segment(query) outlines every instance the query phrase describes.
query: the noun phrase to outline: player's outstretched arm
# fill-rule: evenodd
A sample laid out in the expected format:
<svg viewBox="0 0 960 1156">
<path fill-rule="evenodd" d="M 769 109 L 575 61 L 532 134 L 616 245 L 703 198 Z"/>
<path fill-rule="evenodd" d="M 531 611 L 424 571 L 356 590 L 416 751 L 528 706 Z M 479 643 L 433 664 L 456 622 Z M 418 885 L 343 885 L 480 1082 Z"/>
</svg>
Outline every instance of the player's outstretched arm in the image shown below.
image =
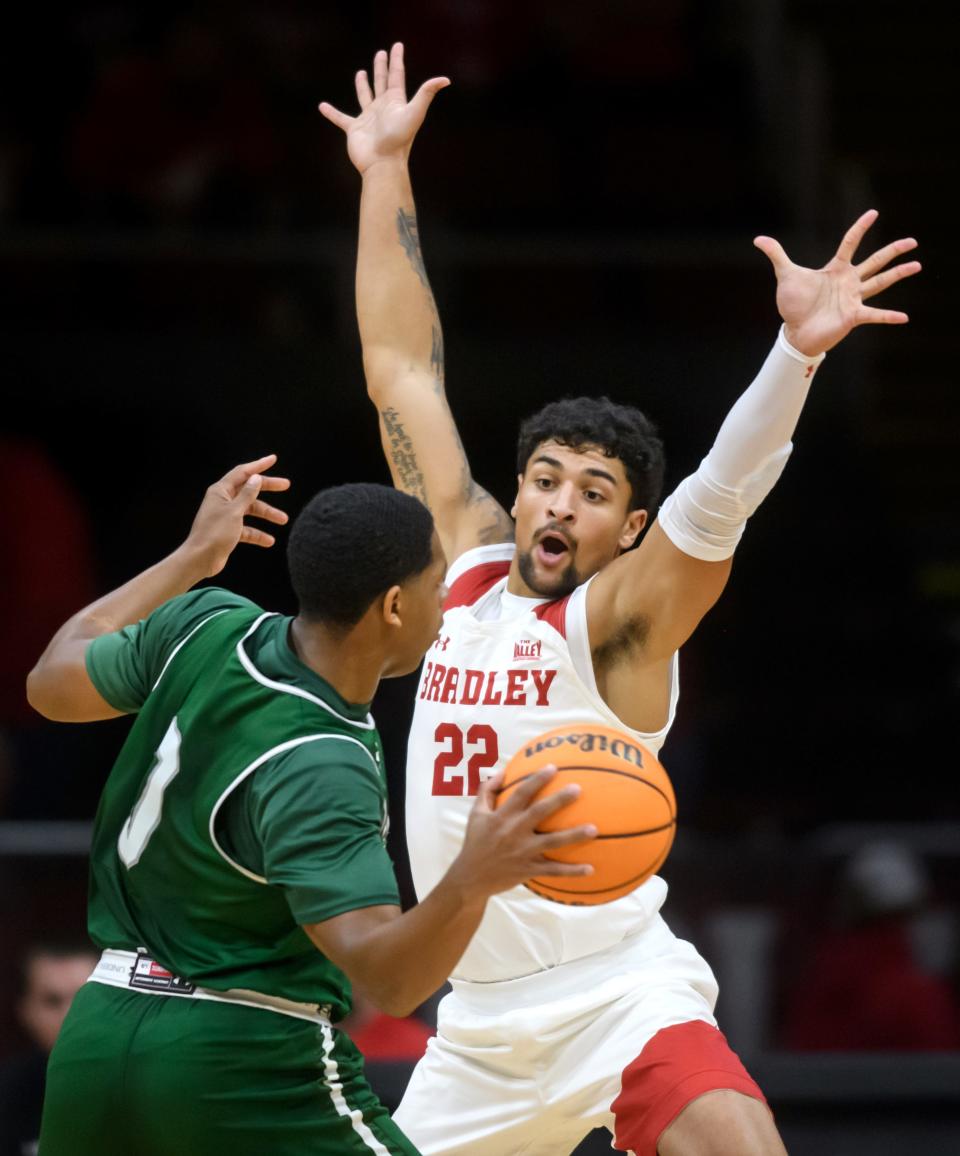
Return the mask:
<svg viewBox="0 0 960 1156">
<path fill-rule="evenodd" d="M 580 788 L 574 784 L 542 799 L 537 797 L 557 768 L 548 766 L 521 783 L 499 809 L 494 805 L 502 776 L 495 776 L 482 785 L 471 813 L 462 850 L 438 885 L 423 901 L 402 915 L 397 907 L 381 906 L 357 910 L 305 928 L 317 947 L 384 1011 L 395 1016 L 407 1016 L 447 980 L 480 924 L 488 898 L 538 875 L 569 876 L 591 874 L 590 866 L 566 864 L 544 856 L 546 851 L 594 839 L 598 830 L 592 825 L 577 826 L 547 834 L 537 831 L 546 819 L 576 799 Z"/>
<path fill-rule="evenodd" d="M 696 474 L 684 480 L 662 506 L 658 518 L 637 550 L 620 558 L 597 577 L 588 600 L 591 640 L 599 646 L 629 623 L 644 622 L 643 662 L 663 661 L 688 638 L 721 593 L 729 574 L 731 557 L 748 518 L 775 484 L 791 451 L 793 434 L 817 367 L 824 356 L 858 326 L 870 324 L 903 324 L 909 319 L 904 312 L 868 306 L 866 302 L 894 284 L 921 271 L 919 261 L 890 264 L 918 245 L 912 236 L 894 241 L 856 263 L 856 250 L 879 214 L 869 209 L 848 229 L 831 261 L 818 270 L 794 264 L 776 239 L 759 235 L 753 243 L 770 259 L 777 280 L 776 303 L 783 323 L 781 333 L 761 371 L 724 420 L 715 443 Z"/>
<path fill-rule="evenodd" d="M 395 485 L 424 502 L 431 510 L 449 562 L 474 545 L 512 539 L 512 521 L 498 503 L 473 480 L 467 458 L 445 396 L 443 333 L 423 257 L 408 165 L 411 146 L 435 94 L 450 83 L 444 76 L 427 80 L 408 102 L 402 44 L 395 44 L 389 53 L 380 50 L 374 58 L 372 88 L 365 70 L 355 76 L 360 113 L 352 117 L 325 102 L 318 107 L 325 117 L 344 131 L 349 156 L 362 177 L 356 288 L 357 310 L 368 393 L 378 410 L 383 447 Z"/>
<path fill-rule="evenodd" d="M 248 516 L 282 526 L 289 516 L 262 499 L 261 493 L 288 490 L 290 480 L 265 474 L 276 462 L 276 454 L 237 466 L 208 488 L 185 541 L 167 557 L 117 589 L 79 611 L 57 631 L 27 679 L 27 700 L 39 713 L 57 722 L 83 722 L 115 717 L 121 713 L 102 698 L 87 673 L 85 658 L 91 640 L 139 621 L 169 599 L 190 590 L 195 584 L 220 572 L 239 543 L 269 547 L 275 543 L 271 533 L 247 523 Z"/>
</svg>

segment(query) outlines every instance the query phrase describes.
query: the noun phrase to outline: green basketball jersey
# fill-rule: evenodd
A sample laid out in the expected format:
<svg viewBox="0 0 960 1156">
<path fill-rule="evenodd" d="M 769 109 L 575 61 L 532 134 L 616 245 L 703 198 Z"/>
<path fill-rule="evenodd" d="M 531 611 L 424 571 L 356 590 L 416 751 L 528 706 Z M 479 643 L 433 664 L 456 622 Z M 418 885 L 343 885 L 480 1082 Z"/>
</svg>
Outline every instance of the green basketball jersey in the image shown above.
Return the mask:
<svg viewBox="0 0 960 1156">
<path fill-rule="evenodd" d="M 171 600 L 138 624 L 95 640 L 88 649 L 87 668 L 98 691 L 119 710 L 139 713 L 106 784 L 95 819 L 91 859 L 89 932 L 101 948 L 145 949 L 177 976 L 212 989 L 244 988 L 299 1001 L 332 1005 L 334 1019 L 348 1011 L 351 991 L 345 975 L 318 952 L 300 926 L 367 906 L 399 903 L 396 880 L 386 848 L 387 795 L 380 741 L 366 705 L 347 704 L 325 681 L 298 660 L 288 641 L 290 618 L 267 614 L 249 601 L 219 588 L 206 588 Z"/>
</svg>

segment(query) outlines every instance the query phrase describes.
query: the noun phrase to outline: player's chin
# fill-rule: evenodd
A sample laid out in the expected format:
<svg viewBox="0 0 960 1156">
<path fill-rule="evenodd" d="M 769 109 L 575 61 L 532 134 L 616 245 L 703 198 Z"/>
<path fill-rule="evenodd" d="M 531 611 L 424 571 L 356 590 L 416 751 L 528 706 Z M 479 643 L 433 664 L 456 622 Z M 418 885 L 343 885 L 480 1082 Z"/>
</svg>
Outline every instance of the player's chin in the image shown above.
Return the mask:
<svg viewBox="0 0 960 1156">
<path fill-rule="evenodd" d="M 423 649 L 418 649 L 410 654 L 396 657 L 382 672 L 382 678 L 390 678 L 403 677 L 412 673 L 421 665 L 426 652 L 427 646 Z"/>
<path fill-rule="evenodd" d="M 527 584 L 536 595 L 553 599 L 564 597 L 572 592 L 581 583 L 581 579 L 572 562 L 561 568 L 549 568 L 538 566 L 532 558 L 529 573 L 523 575 Z"/>
</svg>

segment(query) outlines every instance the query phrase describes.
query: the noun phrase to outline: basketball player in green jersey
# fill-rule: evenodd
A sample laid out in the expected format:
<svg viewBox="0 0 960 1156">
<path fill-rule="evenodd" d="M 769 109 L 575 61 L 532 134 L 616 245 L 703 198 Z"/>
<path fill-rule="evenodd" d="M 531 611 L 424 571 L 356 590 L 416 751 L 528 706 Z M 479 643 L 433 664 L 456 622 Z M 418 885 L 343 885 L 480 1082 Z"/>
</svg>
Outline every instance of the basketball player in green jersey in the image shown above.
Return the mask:
<svg viewBox="0 0 960 1156">
<path fill-rule="evenodd" d="M 104 955 L 74 1002 L 51 1058 L 40 1143 L 41 1156 L 282 1156 L 416 1153 L 365 1083 L 359 1051 L 331 1025 L 350 1009 L 352 981 L 389 1014 L 407 1015 L 443 983 L 480 921 L 488 897 L 537 873 L 574 874 L 580 870 L 543 860 L 544 850 L 592 837 L 592 827 L 539 836 L 534 829 L 577 792 L 533 803 L 547 772 L 495 812 L 492 788 L 480 794 L 460 857 L 434 891 L 404 914 L 386 847 L 387 796 L 381 747 L 368 707 L 380 678 L 409 673 L 438 633 L 445 561 L 430 515 L 420 502 L 389 487 L 351 484 L 319 492 L 302 510 L 289 534 L 288 569 L 300 610 L 293 619 L 270 613 L 220 587 L 191 587 L 219 573 L 239 541 L 270 547 L 274 536 L 246 522 L 248 516 L 283 525 L 287 517 L 260 495 L 287 489 L 289 480 L 269 475 L 272 455 L 235 468 L 208 490 L 186 541 L 168 557 L 71 618 L 55 636 L 27 680 L 33 707 L 55 721 L 84 722 L 132 713 L 138 716 L 106 784 L 94 823 L 88 931 Z"/>
</svg>

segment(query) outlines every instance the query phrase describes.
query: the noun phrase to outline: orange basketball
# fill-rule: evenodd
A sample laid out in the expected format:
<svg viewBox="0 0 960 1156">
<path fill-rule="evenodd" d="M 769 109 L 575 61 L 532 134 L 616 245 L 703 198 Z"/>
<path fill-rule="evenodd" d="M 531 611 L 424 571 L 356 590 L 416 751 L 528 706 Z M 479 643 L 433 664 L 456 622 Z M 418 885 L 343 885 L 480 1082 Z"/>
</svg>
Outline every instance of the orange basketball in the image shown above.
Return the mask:
<svg viewBox="0 0 960 1156">
<path fill-rule="evenodd" d="M 550 817 L 539 829 L 545 832 L 592 822 L 599 829 L 597 838 L 589 842 L 551 850 L 547 857 L 565 862 L 593 864 L 594 874 L 581 877 L 540 876 L 529 879 L 525 885 L 542 897 L 566 904 L 593 905 L 609 902 L 635 890 L 661 867 L 672 845 L 676 827 L 676 806 L 674 792 L 666 771 L 654 755 L 629 734 L 615 729 L 590 723 L 557 728 L 544 733 L 518 750 L 507 764 L 497 802 L 505 801 L 518 783 L 547 764 L 555 764 L 559 771 L 538 797 L 544 797 L 574 782 L 582 787 L 579 798 Z"/>
</svg>

